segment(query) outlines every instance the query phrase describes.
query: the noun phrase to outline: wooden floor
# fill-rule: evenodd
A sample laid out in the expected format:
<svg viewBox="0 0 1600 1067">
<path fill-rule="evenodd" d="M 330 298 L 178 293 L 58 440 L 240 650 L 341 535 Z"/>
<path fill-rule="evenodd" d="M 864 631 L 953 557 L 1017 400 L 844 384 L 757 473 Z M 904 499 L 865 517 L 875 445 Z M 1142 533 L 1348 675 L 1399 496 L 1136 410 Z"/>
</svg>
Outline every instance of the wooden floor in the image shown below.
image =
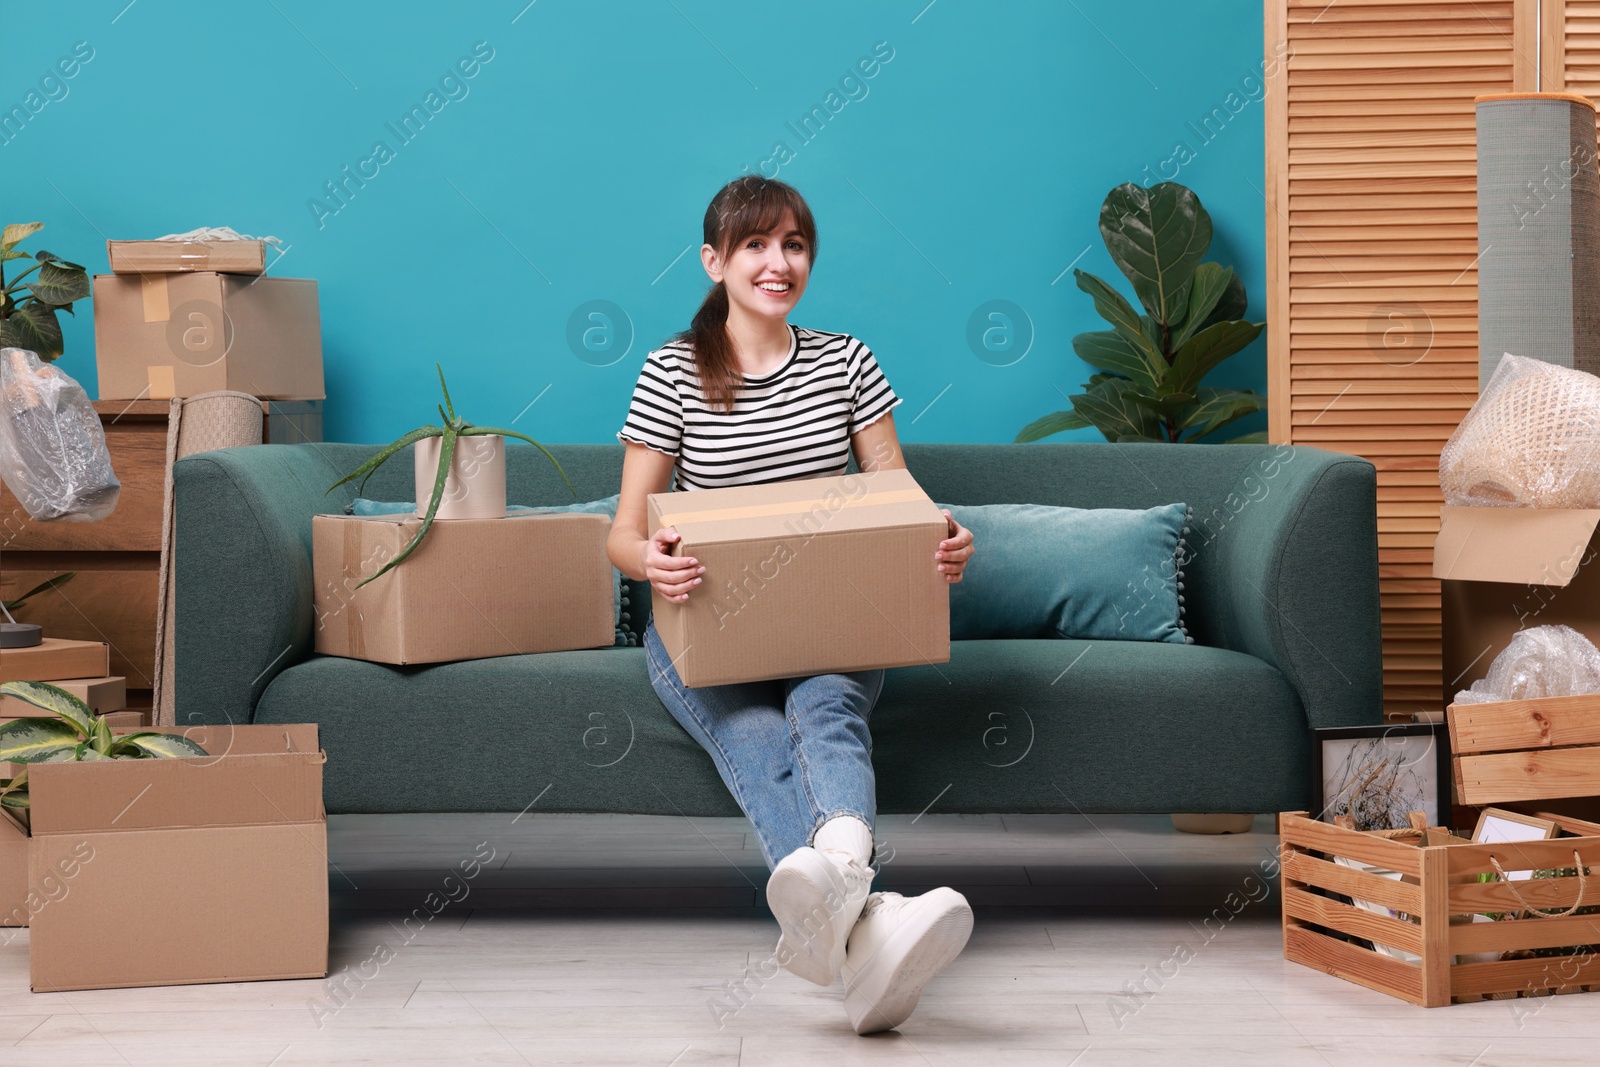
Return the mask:
<svg viewBox="0 0 1600 1067">
<path fill-rule="evenodd" d="M 28 992 L 26 932 L 0 932 L 0 1067 L 11 1065 L 525 1065 L 970 1065 L 1360 1065 L 1379 1064 L 1544 1067 L 1598 1062 L 1600 993 L 1421 1010 L 1281 960 L 1276 893 L 1267 896 L 1259 875 L 1277 842 L 1265 817 L 1248 836 L 1202 837 L 1175 834 L 1164 817 L 936 816 L 884 818 L 878 834 L 892 850 L 878 886 L 912 891 L 941 882 L 961 888 L 976 905 L 977 924 L 968 950 L 935 982 L 901 1032 L 860 1039 L 846 1025 L 839 986 L 826 991 L 768 967 L 777 929 L 758 903 L 766 871 L 743 820 L 491 815 L 332 818 L 329 831 L 334 909 L 330 979 L 35 995 Z M 435 890 L 456 897 L 426 924 L 401 922 Z M 477 878 L 447 886 L 445 874 L 492 847 L 494 855 Z M 130 900 L 126 913 L 106 917 L 105 937 L 162 903 Z"/>
</svg>

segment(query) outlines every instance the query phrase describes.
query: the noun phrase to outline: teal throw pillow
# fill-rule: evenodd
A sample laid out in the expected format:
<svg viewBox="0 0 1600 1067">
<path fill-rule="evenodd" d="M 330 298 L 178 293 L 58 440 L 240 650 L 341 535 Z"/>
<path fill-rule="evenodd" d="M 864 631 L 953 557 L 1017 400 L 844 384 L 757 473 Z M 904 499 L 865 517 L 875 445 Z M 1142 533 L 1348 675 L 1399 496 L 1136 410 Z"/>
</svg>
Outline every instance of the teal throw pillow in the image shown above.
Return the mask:
<svg viewBox="0 0 1600 1067">
<path fill-rule="evenodd" d="M 630 630 L 629 598 L 620 573 L 612 567 L 614 616 L 616 632 L 614 645 L 632 645 L 637 640 Z M 568 505 L 545 507 L 532 507 L 508 503 L 507 510 L 513 512 L 546 511 L 603 514 L 614 520 L 620 494 L 603 499 Z M 399 514 L 415 511 L 415 502 L 380 502 L 358 497 L 345 506 L 345 514 L 361 516 Z"/>
<path fill-rule="evenodd" d="M 973 533 L 975 551 L 958 582 L 950 585 L 951 639 L 1016 638 L 1067 638 L 1192 643 L 1185 628 L 1182 572 L 1189 510 L 1187 504 L 1177 503 L 1143 510 L 1066 508 L 1031 504 L 939 505 Z"/>
</svg>

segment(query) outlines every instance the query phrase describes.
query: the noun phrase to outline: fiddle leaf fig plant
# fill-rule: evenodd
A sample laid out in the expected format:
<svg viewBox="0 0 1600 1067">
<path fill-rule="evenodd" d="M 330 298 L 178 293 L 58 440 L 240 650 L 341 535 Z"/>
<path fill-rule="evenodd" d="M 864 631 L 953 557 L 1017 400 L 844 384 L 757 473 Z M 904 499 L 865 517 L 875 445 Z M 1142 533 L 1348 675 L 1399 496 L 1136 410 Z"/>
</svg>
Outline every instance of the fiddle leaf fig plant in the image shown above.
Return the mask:
<svg viewBox="0 0 1600 1067">
<path fill-rule="evenodd" d="M 44 226 L 42 222 L 6 225 L 0 237 L 0 347 L 14 347 L 33 351 L 45 362 L 62 355 L 63 335 L 56 313 L 61 310 L 72 314 L 72 302 L 90 296 L 91 284 L 86 269 L 46 251 L 30 255 L 14 247 Z M 8 281 L 5 276 L 5 263 L 18 259 L 31 260 L 33 264 Z"/>
<path fill-rule="evenodd" d="M 1074 279 L 1112 329 L 1078 334 L 1071 343 L 1077 356 L 1096 370 L 1079 394 L 1068 397 L 1071 408 L 1046 415 L 1023 427 L 1014 440 L 1021 444 L 1064 431 L 1094 427 L 1109 441 L 1195 442 L 1205 440 L 1237 420 L 1263 409 L 1266 397 L 1253 391 L 1204 386 L 1202 382 L 1211 371 L 1255 341 L 1266 323 L 1246 321 L 1247 297 L 1243 283 L 1233 269 L 1202 261 L 1212 238 L 1211 218 L 1192 189 L 1165 181 L 1147 189 L 1129 182 L 1112 189 L 1101 207 L 1099 229 L 1111 257 L 1133 286 L 1140 309 L 1100 278 L 1077 268 Z M 1231 438 L 1232 442 L 1263 442 L 1265 434 L 1257 432 Z"/>
<path fill-rule="evenodd" d="M 75 695 L 47 682 L 19 681 L 0 684 L 0 696 L 14 697 L 50 713 L 50 717 L 16 718 L 0 726 L 0 763 L 34 763 L 204 756 L 208 754 L 200 744 L 181 736 L 148 731 L 113 736 L 106 720 Z M 19 809 L 30 806 L 26 769 L 10 780 L 0 781 L 0 806 Z"/>
<path fill-rule="evenodd" d="M 439 464 L 428 507 L 421 526 L 403 550 L 372 575 L 357 583 L 356 589 L 379 577 L 400 564 L 419 546 L 435 520 L 450 472 L 457 441 L 461 437 L 495 435 L 522 440 L 538 448 L 555 467 L 575 499 L 578 495 L 561 466 L 544 446 L 530 437 L 508 430 L 470 424 L 456 415 L 440 364 L 436 364 L 444 401 L 438 408 L 443 426 L 427 425 L 413 430 L 380 450 L 353 472 L 331 485 L 325 493 L 359 478 L 358 495 L 363 491 L 367 480 L 379 467 L 399 451 L 424 439 L 442 437 Z"/>
</svg>

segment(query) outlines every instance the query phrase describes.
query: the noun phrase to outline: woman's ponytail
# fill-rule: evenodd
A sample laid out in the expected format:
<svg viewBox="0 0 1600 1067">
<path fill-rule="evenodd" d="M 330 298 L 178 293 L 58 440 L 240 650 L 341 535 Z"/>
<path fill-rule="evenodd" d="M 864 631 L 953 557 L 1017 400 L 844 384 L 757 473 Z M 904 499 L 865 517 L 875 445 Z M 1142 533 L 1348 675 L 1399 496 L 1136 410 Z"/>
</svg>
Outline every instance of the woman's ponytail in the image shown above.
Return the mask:
<svg viewBox="0 0 1600 1067">
<path fill-rule="evenodd" d="M 769 232 L 779 224 L 787 211 L 793 214 L 813 265 L 818 251 L 813 215 L 798 191 L 783 182 L 758 176 L 744 176 L 726 184 L 709 204 L 703 223 L 704 243 L 715 249 L 724 263 L 736 245 L 752 234 Z M 709 405 L 731 413 L 743 379 L 727 327 L 729 299 L 725 282 L 713 283 L 687 330 L 672 339 L 690 344 L 700 385 Z"/>
</svg>

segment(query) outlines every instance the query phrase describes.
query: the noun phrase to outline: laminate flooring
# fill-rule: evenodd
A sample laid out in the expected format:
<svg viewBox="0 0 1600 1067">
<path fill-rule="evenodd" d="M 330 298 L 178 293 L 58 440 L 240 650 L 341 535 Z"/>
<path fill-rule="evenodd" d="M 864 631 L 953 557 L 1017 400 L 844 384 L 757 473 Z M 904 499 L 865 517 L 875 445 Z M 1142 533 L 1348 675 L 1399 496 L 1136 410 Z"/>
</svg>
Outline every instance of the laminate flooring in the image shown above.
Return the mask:
<svg viewBox="0 0 1600 1067">
<path fill-rule="evenodd" d="M 27 932 L 0 930 L 0 1067 L 91 1065 L 602 1065 L 966 1065 L 1188 1065 L 1352 1067 L 1373 1064 L 1552 1067 L 1600 1062 L 1600 993 L 1420 1009 L 1282 960 L 1276 883 L 1264 877 L 1277 848 L 1269 816 L 1247 834 L 1211 838 L 1175 833 L 1164 816 L 950 816 L 884 817 L 879 887 L 912 893 L 940 883 L 959 887 L 975 905 L 976 927 L 967 951 L 929 987 L 918 1010 L 899 1032 L 862 1039 L 847 1026 L 839 986 L 821 990 L 771 966 L 777 928 L 760 903 L 766 870 L 744 820 L 606 816 L 510 815 L 333 816 L 329 821 L 332 924 L 329 979 L 41 994 L 28 992 Z M 125 913 L 105 918 L 106 938 L 163 903 L 131 900 Z M 494 853 L 473 879 L 445 882 L 464 858 Z M 424 923 L 425 901 L 436 891 L 451 899 Z"/>
</svg>

